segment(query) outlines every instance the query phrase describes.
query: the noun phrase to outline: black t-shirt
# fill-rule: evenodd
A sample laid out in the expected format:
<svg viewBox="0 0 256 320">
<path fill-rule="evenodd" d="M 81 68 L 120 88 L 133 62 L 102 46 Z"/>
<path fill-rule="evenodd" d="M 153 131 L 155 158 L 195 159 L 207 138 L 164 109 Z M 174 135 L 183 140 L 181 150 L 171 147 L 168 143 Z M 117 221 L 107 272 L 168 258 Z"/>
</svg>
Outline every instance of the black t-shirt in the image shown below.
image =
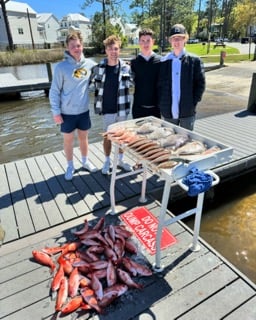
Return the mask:
<svg viewBox="0 0 256 320">
<path fill-rule="evenodd" d="M 104 86 L 103 101 L 103 108 L 102 112 L 103 114 L 112 113 L 117 113 L 117 100 L 118 86 L 118 82 L 119 70 L 118 65 L 114 66 L 111 66 L 107 65 L 106 68 L 106 74 Z"/>
<path fill-rule="evenodd" d="M 144 59 L 141 55 L 139 55 L 131 61 L 131 68 L 134 74 L 135 78 L 135 91 L 134 95 L 133 108 L 139 107 L 143 105 L 148 106 L 157 106 L 157 87 L 158 75 L 160 67 L 160 62 L 161 56 L 159 55 L 153 54 L 149 60 Z"/>
</svg>

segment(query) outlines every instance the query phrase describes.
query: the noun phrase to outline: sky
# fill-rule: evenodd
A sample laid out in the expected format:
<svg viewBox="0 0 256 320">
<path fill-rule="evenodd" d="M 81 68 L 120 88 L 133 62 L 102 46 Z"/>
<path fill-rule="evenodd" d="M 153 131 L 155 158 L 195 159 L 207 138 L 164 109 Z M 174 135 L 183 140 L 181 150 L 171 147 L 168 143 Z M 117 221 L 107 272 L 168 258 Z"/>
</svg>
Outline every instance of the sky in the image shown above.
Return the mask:
<svg viewBox="0 0 256 320">
<path fill-rule="evenodd" d="M 15 2 L 19 2 L 26 3 L 35 11 L 39 14 L 40 13 L 52 13 L 57 17 L 55 18 L 60 19 L 64 16 L 70 13 L 83 13 L 87 18 L 91 18 L 97 10 L 101 12 L 102 8 L 101 4 L 95 1 L 92 5 L 85 10 L 82 10 L 81 7 L 84 2 L 83 0 L 29 0 L 17 1 Z"/>
</svg>

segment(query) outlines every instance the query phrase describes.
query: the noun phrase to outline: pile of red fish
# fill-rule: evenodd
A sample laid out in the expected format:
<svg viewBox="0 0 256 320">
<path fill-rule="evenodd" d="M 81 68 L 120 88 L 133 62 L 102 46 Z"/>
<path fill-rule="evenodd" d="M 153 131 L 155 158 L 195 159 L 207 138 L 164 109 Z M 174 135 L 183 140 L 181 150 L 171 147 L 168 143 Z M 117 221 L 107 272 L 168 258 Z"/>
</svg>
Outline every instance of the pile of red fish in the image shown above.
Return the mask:
<svg viewBox="0 0 256 320">
<path fill-rule="evenodd" d="M 53 276 L 51 283 L 51 294 L 56 299 L 55 310 L 63 316 L 79 309 L 88 310 L 95 310 L 101 314 L 103 309 L 128 290 L 128 288 L 136 288 L 141 289 L 142 285 L 136 282 L 132 277 L 137 276 L 148 276 L 152 275 L 152 271 L 145 265 L 135 261 L 131 258 L 138 253 L 137 247 L 131 238 L 132 234 L 124 225 L 111 225 L 105 226 L 105 221 L 102 217 L 95 226 L 91 227 L 86 219 L 82 230 L 72 232 L 78 238 L 73 242 L 67 243 L 61 246 L 44 248 L 39 251 L 35 250 L 31 252 L 36 262 L 47 266 L 51 269 Z"/>
</svg>

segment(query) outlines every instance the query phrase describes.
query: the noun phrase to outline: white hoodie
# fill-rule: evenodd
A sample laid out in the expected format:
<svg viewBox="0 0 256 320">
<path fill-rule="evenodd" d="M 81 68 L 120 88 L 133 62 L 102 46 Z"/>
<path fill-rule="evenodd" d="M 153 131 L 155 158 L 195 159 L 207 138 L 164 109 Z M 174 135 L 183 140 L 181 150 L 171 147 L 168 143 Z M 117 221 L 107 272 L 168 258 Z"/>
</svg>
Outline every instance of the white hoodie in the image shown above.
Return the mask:
<svg viewBox="0 0 256 320">
<path fill-rule="evenodd" d="M 94 61 L 90 59 L 86 59 L 82 54 L 81 60 L 78 62 L 70 55 L 68 51 L 65 51 L 64 56 L 65 60 L 57 64 L 54 71 L 53 78 L 49 94 L 50 103 L 52 112 L 54 116 L 62 114 L 77 115 L 85 112 L 89 110 L 89 94 L 88 89 L 91 72 L 92 67 L 96 65 Z"/>
</svg>

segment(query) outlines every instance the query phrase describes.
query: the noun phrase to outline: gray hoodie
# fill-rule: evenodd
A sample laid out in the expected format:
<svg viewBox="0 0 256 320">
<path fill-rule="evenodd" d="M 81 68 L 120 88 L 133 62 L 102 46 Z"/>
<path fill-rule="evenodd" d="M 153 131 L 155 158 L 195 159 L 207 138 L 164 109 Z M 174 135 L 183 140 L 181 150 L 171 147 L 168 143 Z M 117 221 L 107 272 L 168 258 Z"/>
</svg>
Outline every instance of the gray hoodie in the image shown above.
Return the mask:
<svg viewBox="0 0 256 320">
<path fill-rule="evenodd" d="M 64 56 L 65 60 L 57 64 L 54 71 L 53 79 L 50 90 L 49 95 L 50 103 L 52 112 L 54 116 L 62 114 L 77 115 L 85 112 L 89 110 L 89 94 L 88 89 L 91 72 L 92 67 L 96 65 L 94 61 L 90 59 L 86 59 L 82 54 L 81 60 L 78 62 L 70 55 L 68 51 L 65 51 Z"/>
</svg>

